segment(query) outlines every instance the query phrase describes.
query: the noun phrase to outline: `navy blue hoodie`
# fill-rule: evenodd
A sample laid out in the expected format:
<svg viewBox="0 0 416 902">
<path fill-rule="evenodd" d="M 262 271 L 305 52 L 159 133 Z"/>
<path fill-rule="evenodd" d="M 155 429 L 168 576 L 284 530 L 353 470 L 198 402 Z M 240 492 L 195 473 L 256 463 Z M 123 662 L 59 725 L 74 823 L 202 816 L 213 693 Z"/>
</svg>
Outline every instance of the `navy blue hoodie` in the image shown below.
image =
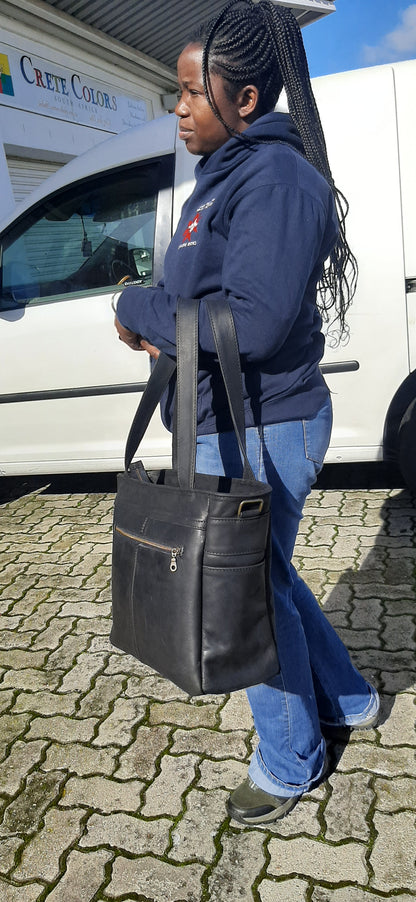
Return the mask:
<svg viewBox="0 0 416 902">
<path fill-rule="evenodd" d="M 214 295 L 227 298 L 233 311 L 244 378 L 246 426 L 313 417 L 329 393 L 319 369 L 324 343 L 316 300 L 316 287 L 324 262 L 337 239 L 338 229 L 332 193 L 325 179 L 303 158 L 300 138 L 287 114 L 271 113 L 260 118 L 244 132 L 252 141 L 259 137 L 273 142 L 248 145 L 234 136 L 210 156 L 203 158 L 196 166 L 196 187 L 183 207 L 178 227 L 166 253 L 163 279 L 155 288 L 127 287 L 120 296 L 117 312 L 120 323 L 170 355 L 175 356 L 175 316 L 178 296 L 200 298 L 200 361 L 198 395 L 198 433 L 210 433 L 232 429 L 218 369 L 204 298 Z M 163 420 L 170 429 L 172 410 L 168 401 L 162 407 Z"/>
</svg>

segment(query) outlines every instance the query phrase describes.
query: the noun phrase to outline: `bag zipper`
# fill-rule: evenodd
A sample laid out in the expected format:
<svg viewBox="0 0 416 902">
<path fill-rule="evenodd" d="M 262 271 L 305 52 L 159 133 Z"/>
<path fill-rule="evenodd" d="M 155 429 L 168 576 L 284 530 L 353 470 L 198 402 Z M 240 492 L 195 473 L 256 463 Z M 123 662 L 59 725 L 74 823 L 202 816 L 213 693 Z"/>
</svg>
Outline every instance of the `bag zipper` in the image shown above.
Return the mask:
<svg viewBox="0 0 416 902">
<path fill-rule="evenodd" d="M 176 572 L 178 568 L 177 563 L 177 558 L 182 555 L 184 548 L 167 546 L 130 533 L 117 526 L 115 528 L 116 532 L 141 544 L 149 546 L 171 555 L 170 564 L 169 568 L 172 573 Z"/>
</svg>

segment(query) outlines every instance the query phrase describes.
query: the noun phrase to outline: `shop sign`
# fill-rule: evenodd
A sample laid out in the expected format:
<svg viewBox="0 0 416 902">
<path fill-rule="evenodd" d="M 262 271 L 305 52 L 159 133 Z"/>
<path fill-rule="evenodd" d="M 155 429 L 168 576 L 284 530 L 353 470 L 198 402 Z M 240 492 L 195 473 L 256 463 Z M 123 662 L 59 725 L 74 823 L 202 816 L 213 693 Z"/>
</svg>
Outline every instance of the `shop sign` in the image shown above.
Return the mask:
<svg viewBox="0 0 416 902">
<path fill-rule="evenodd" d="M 30 51 L 24 52 L 5 44 L 0 44 L 0 104 L 64 120 L 110 132 L 117 133 L 147 121 L 147 106 L 144 100 L 120 94 L 109 85 L 39 57 Z"/>
</svg>

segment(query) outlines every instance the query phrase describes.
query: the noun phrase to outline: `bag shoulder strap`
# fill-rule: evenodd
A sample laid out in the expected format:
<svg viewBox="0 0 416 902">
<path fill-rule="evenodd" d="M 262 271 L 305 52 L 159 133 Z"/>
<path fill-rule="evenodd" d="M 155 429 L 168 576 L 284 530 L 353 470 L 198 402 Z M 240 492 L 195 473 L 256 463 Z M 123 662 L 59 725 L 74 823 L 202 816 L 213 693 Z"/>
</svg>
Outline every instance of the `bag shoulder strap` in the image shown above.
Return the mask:
<svg viewBox="0 0 416 902">
<path fill-rule="evenodd" d="M 126 442 L 125 455 L 125 469 L 128 469 L 149 425 L 152 416 L 176 368 L 176 361 L 161 352 L 151 373 L 132 422 Z"/>
<path fill-rule="evenodd" d="M 177 311 L 177 363 L 161 352 L 151 374 L 132 423 L 126 443 L 125 466 L 128 469 L 164 391 L 177 366 L 177 399 L 172 440 L 178 475 L 179 485 L 184 488 L 193 488 L 195 479 L 197 427 L 198 327 L 199 299 L 178 298 Z M 205 299 L 233 425 L 243 462 L 243 477 L 249 481 L 256 481 L 246 453 L 245 424 L 241 370 L 237 338 L 232 313 L 228 302 L 223 299 Z"/>
</svg>

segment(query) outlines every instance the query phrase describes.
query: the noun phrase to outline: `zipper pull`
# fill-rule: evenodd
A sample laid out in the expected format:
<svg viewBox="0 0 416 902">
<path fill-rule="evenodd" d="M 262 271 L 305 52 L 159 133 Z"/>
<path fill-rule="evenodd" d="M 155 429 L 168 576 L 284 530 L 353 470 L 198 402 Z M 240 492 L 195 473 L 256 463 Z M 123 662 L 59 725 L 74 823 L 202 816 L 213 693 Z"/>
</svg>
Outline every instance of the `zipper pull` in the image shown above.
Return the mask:
<svg viewBox="0 0 416 902">
<path fill-rule="evenodd" d="M 180 553 L 180 549 L 178 548 L 172 548 L 171 551 L 170 570 L 172 573 L 176 572 L 178 568 L 177 563 L 177 558 Z"/>
</svg>

